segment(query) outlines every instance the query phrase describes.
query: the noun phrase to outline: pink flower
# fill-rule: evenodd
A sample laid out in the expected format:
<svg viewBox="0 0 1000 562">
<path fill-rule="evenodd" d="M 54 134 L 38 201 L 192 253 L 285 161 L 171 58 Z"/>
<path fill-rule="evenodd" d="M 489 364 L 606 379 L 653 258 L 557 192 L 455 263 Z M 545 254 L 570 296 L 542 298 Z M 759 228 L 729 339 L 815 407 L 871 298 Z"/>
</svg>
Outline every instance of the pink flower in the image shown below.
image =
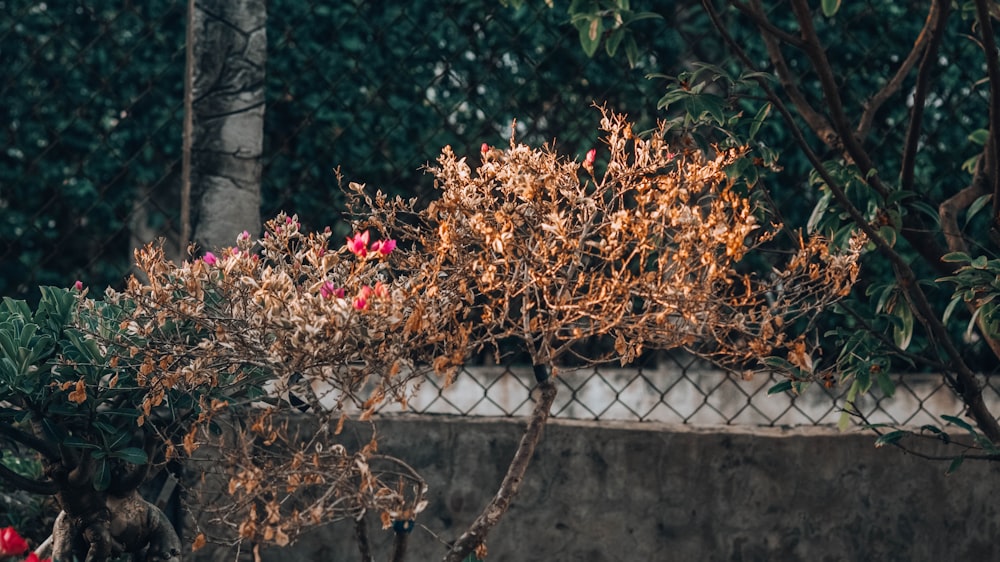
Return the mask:
<svg viewBox="0 0 1000 562">
<path fill-rule="evenodd" d="M 586 154 L 584 165 L 589 168 L 593 166 L 596 158 L 596 149 L 590 149 Z"/>
<path fill-rule="evenodd" d="M 0 530 L 0 557 L 7 556 L 20 555 L 28 549 L 27 543 L 18 533 L 13 527 L 8 527 Z"/>
<path fill-rule="evenodd" d="M 485 154 L 485 153 L 489 152 L 490 148 L 488 144 L 484 142 L 481 146 L 481 153 Z"/>
<path fill-rule="evenodd" d="M 286 216 L 286 221 L 285 219 L 286 224 L 292 224 L 293 222 L 293 221 L 292 217 Z"/>
<path fill-rule="evenodd" d="M 248 241 L 250 238 L 250 233 L 246 230 L 245 230 L 237 237 L 237 241 Z"/>
<path fill-rule="evenodd" d="M 368 309 L 369 301 L 375 291 L 372 287 L 365 285 L 360 290 L 358 294 L 353 301 L 354 308 L 360 311 Z"/>
<path fill-rule="evenodd" d="M 204 262 L 209 265 L 215 265 L 217 262 L 217 257 L 211 252 L 206 252 L 203 258 Z"/>
<path fill-rule="evenodd" d="M 375 241 L 371 246 L 370 251 L 378 253 L 384 257 L 391 253 L 396 247 L 396 240 L 388 239 L 383 241 Z"/>
<path fill-rule="evenodd" d="M 360 257 L 366 257 L 367 253 L 367 248 L 369 240 L 369 235 L 368 231 L 361 233 L 356 233 L 353 238 L 349 236 L 347 239 L 347 247 L 350 252 Z"/>
<path fill-rule="evenodd" d="M 328 299 L 334 296 L 340 298 L 344 298 L 345 292 L 345 288 L 337 288 L 331 281 L 326 281 L 320 288 L 320 292 L 322 297 Z"/>
<path fill-rule="evenodd" d="M 23 561 L 26 562 L 51 562 L 51 559 L 39 559 L 37 555 L 33 552 L 31 552 L 28 557 Z"/>
<path fill-rule="evenodd" d="M 82 291 L 84 287 L 84 286 L 81 280 L 76 280 L 73 285 L 73 288 L 78 291 Z"/>
</svg>

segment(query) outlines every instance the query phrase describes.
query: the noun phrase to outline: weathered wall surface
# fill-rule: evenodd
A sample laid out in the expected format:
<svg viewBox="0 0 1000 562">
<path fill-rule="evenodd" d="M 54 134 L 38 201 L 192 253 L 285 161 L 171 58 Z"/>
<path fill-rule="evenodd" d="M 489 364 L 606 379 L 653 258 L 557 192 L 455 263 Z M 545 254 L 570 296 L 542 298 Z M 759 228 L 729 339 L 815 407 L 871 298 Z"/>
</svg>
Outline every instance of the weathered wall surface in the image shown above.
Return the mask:
<svg viewBox="0 0 1000 562">
<path fill-rule="evenodd" d="M 512 509 L 488 539 L 489 561 L 744 560 L 901 560 L 998 560 L 994 542 L 1000 531 L 1000 509 L 993 493 L 1000 474 L 992 464 L 968 462 L 955 475 L 945 476 L 946 464 L 919 460 L 891 448 L 875 450 L 871 434 L 844 434 L 820 428 L 698 428 L 650 424 L 552 421 Z M 380 419 L 380 451 L 406 460 L 429 481 L 431 504 L 418 521 L 443 539 L 455 539 L 491 497 L 516 446 L 523 425 L 517 420 L 422 416 Z M 291 548 L 261 550 L 264 562 L 359 560 L 351 523 L 340 523 L 311 532 Z M 445 550 L 431 534 L 418 527 L 410 539 L 408 561 L 440 560 Z M 392 537 L 372 519 L 372 536 L 378 560 L 387 560 Z M 365 425 L 347 430 L 366 433 Z"/>
</svg>

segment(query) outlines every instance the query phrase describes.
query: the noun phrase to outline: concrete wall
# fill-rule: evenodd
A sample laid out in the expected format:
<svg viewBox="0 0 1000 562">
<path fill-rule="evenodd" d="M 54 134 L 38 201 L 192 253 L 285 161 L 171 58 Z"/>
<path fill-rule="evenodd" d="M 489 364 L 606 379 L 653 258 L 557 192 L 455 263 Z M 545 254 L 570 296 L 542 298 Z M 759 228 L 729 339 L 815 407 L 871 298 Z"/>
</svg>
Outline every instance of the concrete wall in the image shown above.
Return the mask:
<svg viewBox="0 0 1000 562">
<path fill-rule="evenodd" d="M 488 538 L 489 561 L 813 560 L 998 560 L 1000 553 L 993 544 L 1000 531 L 1000 516 L 995 495 L 998 466 L 969 460 L 955 475 L 945 476 L 946 464 L 916 459 L 893 448 L 875 449 L 871 433 L 843 434 L 823 428 L 703 428 L 652 424 L 553 421 L 548 427 L 512 509 Z M 456 539 L 494 493 L 519 438 L 523 421 L 502 419 L 397 416 L 379 420 L 380 451 L 406 460 L 429 481 L 431 504 L 418 521 L 443 539 Z M 359 560 L 351 523 L 340 523 L 313 531 L 291 548 L 261 550 L 264 562 Z M 411 536 L 408 561 L 440 560 L 445 548 L 429 533 L 418 527 Z M 392 537 L 372 520 L 372 536 L 378 560 L 387 560 Z M 216 551 L 213 560 L 233 560 Z M 364 425 L 348 431 L 365 432 Z"/>
</svg>

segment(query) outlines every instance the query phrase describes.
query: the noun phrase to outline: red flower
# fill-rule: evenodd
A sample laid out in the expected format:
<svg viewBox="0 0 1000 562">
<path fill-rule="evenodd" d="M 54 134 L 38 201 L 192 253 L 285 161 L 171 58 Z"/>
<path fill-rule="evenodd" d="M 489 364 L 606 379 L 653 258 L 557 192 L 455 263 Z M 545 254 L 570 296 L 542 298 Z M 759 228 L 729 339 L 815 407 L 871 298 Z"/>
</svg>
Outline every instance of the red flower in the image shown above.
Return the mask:
<svg viewBox="0 0 1000 562">
<path fill-rule="evenodd" d="M 596 149 L 590 149 L 587 153 L 585 158 L 584 165 L 588 167 L 592 167 L 596 158 Z"/>
<path fill-rule="evenodd" d="M 361 233 L 357 233 L 352 237 L 347 237 L 347 247 L 350 252 L 362 258 L 367 255 L 367 248 L 369 240 L 369 235 L 368 231 Z"/>
<path fill-rule="evenodd" d="M 377 241 L 372 244 L 370 248 L 372 252 L 376 252 L 383 256 L 386 256 L 393 251 L 396 247 L 396 240 L 388 239 L 383 241 Z"/>
<path fill-rule="evenodd" d="M 491 149 L 487 143 L 483 143 L 481 146 L 481 153 L 485 154 L 486 153 Z"/>
<path fill-rule="evenodd" d="M 82 291 L 84 287 L 84 286 L 81 280 L 76 280 L 73 285 L 74 289 L 78 291 Z"/>
<path fill-rule="evenodd" d="M 18 533 L 13 527 L 8 527 L 0 530 L 0 557 L 7 556 L 20 555 L 28 549 L 27 543 Z"/>
<path fill-rule="evenodd" d="M 29 554 L 28 558 L 25 559 L 24 562 L 51 562 L 51 559 L 39 559 L 37 555 L 33 552 Z"/>
</svg>

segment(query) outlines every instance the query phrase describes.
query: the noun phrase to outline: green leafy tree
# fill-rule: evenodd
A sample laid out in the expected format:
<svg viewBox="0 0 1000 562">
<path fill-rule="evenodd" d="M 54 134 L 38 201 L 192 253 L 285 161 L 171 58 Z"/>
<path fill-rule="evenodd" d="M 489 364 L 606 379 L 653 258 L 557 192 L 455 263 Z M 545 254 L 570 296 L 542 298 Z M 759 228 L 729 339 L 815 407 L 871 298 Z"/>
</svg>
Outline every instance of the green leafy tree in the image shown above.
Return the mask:
<svg viewBox="0 0 1000 562">
<path fill-rule="evenodd" d="M 895 391 L 889 373 L 904 369 L 939 373 L 965 405 L 964 416 L 942 415 L 942 419 L 970 433 L 951 460 L 955 468 L 966 457 L 996 458 L 1000 429 L 982 394 L 992 389 L 977 373 L 994 371 L 1000 352 L 996 326 L 996 256 L 1000 246 L 1000 178 L 997 136 L 1000 125 L 1000 70 L 994 33 L 994 7 L 987 1 L 933 2 L 921 13 L 892 3 L 824 2 L 818 7 L 796 0 L 774 4 L 755 0 L 723 2 L 704 0 L 699 14 L 689 16 L 680 26 L 716 39 L 697 43 L 693 52 L 704 61 L 681 73 L 657 76 L 669 85 L 658 103 L 681 135 L 693 124 L 707 124 L 715 133 L 689 136 L 696 142 L 749 142 L 761 152 L 748 167 L 771 167 L 774 173 L 762 180 L 786 222 L 828 235 L 835 247 L 861 232 L 869 238 L 869 249 L 855 293 L 839 307 L 840 317 L 828 322 L 823 355 L 812 357 L 797 378 L 847 386 L 846 414 L 860 414 L 854 403 L 875 385 L 887 396 Z M 568 9 L 575 21 L 601 19 L 603 35 L 580 39 L 585 51 L 596 52 L 593 41 L 604 41 L 610 54 L 615 30 L 606 22 L 629 22 L 630 1 L 577 2 Z M 937 424 L 914 431 L 870 425 L 881 434 L 878 444 L 918 444 L 907 435 L 946 439 Z M 813 201 L 811 213 L 803 213 L 802 200 Z M 780 161 L 775 161 L 775 147 L 782 147 Z"/>
</svg>

